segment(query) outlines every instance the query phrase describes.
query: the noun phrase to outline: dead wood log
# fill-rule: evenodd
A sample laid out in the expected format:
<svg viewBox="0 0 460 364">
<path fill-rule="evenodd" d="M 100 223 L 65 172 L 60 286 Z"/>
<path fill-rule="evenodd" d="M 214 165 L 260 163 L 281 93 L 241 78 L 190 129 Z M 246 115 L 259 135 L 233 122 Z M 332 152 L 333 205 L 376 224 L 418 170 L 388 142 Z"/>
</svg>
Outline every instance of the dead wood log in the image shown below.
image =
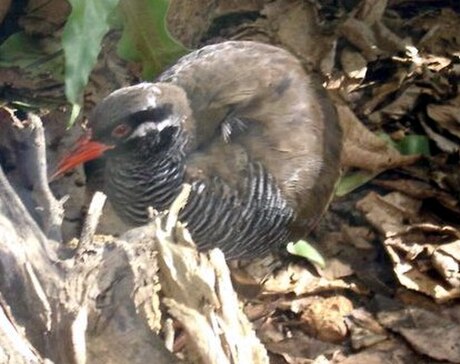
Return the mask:
<svg viewBox="0 0 460 364">
<path fill-rule="evenodd" d="M 34 131 L 21 134 L 22 162 L 35 166 L 26 172 L 33 176 L 34 201 L 43 209 L 39 218 L 34 219 L 0 167 L 0 273 L 0 343 L 14 363 L 149 363 L 168 364 L 180 361 L 165 348 L 157 333 L 160 328 L 160 284 L 164 304 L 189 334 L 189 354 L 199 363 L 268 363 L 267 354 L 243 313 L 231 284 L 223 255 L 217 251 L 208 255 L 196 252 L 187 230 L 176 220 L 187 191 L 172 205 L 170 213 L 156 216 L 152 224 L 129 231 L 118 239 L 94 237 L 95 227 L 106 197 L 99 193 L 93 199 L 78 247 L 70 254 L 64 254 L 63 244 L 55 240 L 58 236 L 55 231 L 62 220 L 60 203 L 54 199 L 47 186 L 44 141 L 36 143 L 43 134 L 40 119 L 31 117 L 23 129 L 32 124 Z M 176 245 L 177 240 L 189 246 Z"/>
<path fill-rule="evenodd" d="M 27 361 L 35 354 L 34 362 L 40 363 L 47 359 L 56 363 L 116 363 L 139 362 L 173 363 L 177 361 L 174 356 L 165 349 L 161 341 L 147 325 L 147 320 L 135 302 L 136 292 L 142 291 L 138 284 L 138 280 L 142 282 L 144 287 L 157 285 L 156 270 L 151 254 L 141 254 L 146 248 L 145 243 L 131 244 L 122 240 L 102 245 L 88 238 L 72 259 L 60 260 L 62 246 L 53 239 L 48 239 L 19 197 L 0 167 L 0 291 L 3 296 L 1 317 L 6 324 L 0 328 L 0 332 L 7 333 L 16 332 L 16 338 L 8 348 L 8 354 L 19 359 L 15 362 Z M 56 227 L 60 227 L 61 211 L 47 187 L 43 132 L 39 118 L 32 117 L 15 132 L 20 135 L 20 153 L 26 176 L 33 181 L 34 198 L 43 209 L 43 225 L 53 238 L 57 238 Z M 29 352 L 16 348 L 32 348 Z M 7 320 L 7 311 L 14 320 Z M 3 334 L 11 339 L 15 335 Z M 150 267 L 143 271 L 138 267 Z M 12 119 L 16 124 L 20 121 Z"/>
</svg>

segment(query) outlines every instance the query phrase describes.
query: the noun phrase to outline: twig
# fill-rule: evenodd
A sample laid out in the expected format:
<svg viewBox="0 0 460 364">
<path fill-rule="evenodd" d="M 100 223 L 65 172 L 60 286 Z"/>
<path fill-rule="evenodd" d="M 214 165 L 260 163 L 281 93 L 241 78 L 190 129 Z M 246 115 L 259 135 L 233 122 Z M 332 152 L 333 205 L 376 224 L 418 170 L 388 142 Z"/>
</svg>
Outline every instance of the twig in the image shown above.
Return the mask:
<svg viewBox="0 0 460 364">
<path fill-rule="evenodd" d="M 164 333 L 165 341 L 165 346 L 169 351 L 173 352 L 174 342 L 175 331 L 174 328 L 173 321 L 171 318 L 167 318 L 165 321 L 163 329 Z"/>
<path fill-rule="evenodd" d="M 50 239 L 61 242 L 61 226 L 64 214 L 62 203 L 55 199 L 48 185 L 45 141 L 44 130 L 41 120 L 36 114 L 29 113 L 26 121 L 20 122 L 14 114 L 10 111 L 11 124 L 16 142 L 20 144 L 22 148 L 16 148 L 17 159 L 21 162 L 21 170 L 24 175 L 25 180 L 31 184 L 33 188 L 33 199 L 37 206 L 37 211 L 41 219 L 41 224 L 46 236 Z"/>
<path fill-rule="evenodd" d="M 190 195 L 191 191 L 191 184 L 184 184 L 181 191 L 172 203 L 167 216 L 166 222 L 166 226 L 165 228 L 166 232 L 171 232 L 177 222 L 179 213 L 182 208 L 184 208 Z"/>
<path fill-rule="evenodd" d="M 91 201 L 85 221 L 83 227 L 78 246 L 78 254 L 85 252 L 90 246 L 93 238 L 95 234 L 96 229 L 99 222 L 106 199 L 106 195 L 99 191 L 97 191 L 94 195 Z"/>
</svg>

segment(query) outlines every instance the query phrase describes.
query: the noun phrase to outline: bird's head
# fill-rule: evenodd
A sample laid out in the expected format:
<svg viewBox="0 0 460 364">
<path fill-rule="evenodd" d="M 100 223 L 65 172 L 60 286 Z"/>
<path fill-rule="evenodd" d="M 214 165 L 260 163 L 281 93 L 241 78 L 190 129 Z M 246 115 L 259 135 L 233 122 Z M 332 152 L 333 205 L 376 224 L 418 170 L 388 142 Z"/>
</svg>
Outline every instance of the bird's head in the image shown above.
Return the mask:
<svg viewBox="0 0 460 364">
<path fill-rule="evenodd" d="M 107 151 L 111 153 L 124 153 L 148 141 L 151 148 L 159 150 L 168 146 L 185 120 L 191 113 L 185 92 L 180 88 L 171 84 L 157 83 L 142 83 L 137 85 L 119 89 L 108 96 L 97 105 L 89 119 L 87 133 L 80 138 L 73 149 L 60 161 L 52 178 L 59 176 L 81 164 L 100 157 Z"/>
</svg>

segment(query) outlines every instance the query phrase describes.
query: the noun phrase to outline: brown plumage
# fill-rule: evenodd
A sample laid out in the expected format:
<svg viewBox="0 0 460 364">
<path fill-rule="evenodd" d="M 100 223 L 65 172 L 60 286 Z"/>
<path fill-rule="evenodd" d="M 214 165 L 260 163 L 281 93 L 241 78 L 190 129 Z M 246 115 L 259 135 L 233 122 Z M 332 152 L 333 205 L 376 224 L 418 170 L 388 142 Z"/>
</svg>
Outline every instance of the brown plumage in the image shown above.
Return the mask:
<svg viewBox="0 0 460 364">
<path fill-rule="evenodd" d="M 327 206 L 338 177 L 341 146 L 341 132 L 333 106 L 322 88 L 312 76 L 306 74 L 298 60 L 286 50 L 255 42 L 232 41 L 205 47 L 184 57 L 152 83 L 145 83 L 115 91 L 98 105 L 90 118 L 91 140 L 80 143 L 79 148 L 59 166 L 60 173 L 80 163 L 96 157 L 107 149 L 106 191 L 117 212 L 126 220 L 134 224 L 144 223 L 147 218 L 146 210 L 149 205 L 159 210 L 166 209 L 177 195 L 184 182 L 192 184 L 192 194 L 180 217 L 187 222 L 193 237 L 200 248 L 221 247 L 228 258 L 249 257 L 264 253 L 274 246 L 305 235 L 312 228 Z"/>
</svg>

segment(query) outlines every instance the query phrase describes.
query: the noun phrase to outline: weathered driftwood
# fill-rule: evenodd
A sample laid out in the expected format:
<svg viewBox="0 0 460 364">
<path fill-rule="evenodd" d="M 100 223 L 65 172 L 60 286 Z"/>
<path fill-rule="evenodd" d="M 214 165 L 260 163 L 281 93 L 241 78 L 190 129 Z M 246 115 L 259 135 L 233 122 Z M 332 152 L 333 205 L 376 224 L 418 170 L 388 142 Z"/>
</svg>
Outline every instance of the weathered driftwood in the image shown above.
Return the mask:
<svg viewBox="0 0 460 364">
<path fill-rule="evenodd" d="M 44 131 L 40 118 L 33 114 L 29 114 L 27 119 L 23 122 L 19 121 L 10 110 L 9 118 L 12 122 L 9 126 L 7 120 L 2 120 L 2 133 L 7 129 L 15 147 L 12 152 L 16 154 L 17 168 L 20 172 L 23 179 L 23 183 L 30 188 L 31 196 L 37 207 L 35 211 L 41 224 L 42 229 L 48 238 L 57 241 L 61 241 L 61 226 L 64 214 L 62 203 L 55 199 L 48 185 L 47 170 L 46 151 Z"/>
<path fill-rule="evenodd" d="M 39 219 L 34 219 L 0 168 L 0 348 L 0 361 L 15 363 L 137 363 L 152 362 L 161 364 L 179 362 L 166 348 L 156 332 L 160 329 L 160 285 L 164 304 L 189 334 L 189 353 L 200 363 L 268 363 L 267 355 L 242 312 L 230 282 L 228 270 L 223 255 L 217 251 L 206 255 L 197 253 L 194 247 L 176 245 L 176 241 L 192 242 L 186 230 L 175 218 L 188 191 L 172 206 L 169 215 L 155 217 L 151 225 L 131 230 L 118 239 L 107 239 L 101 244 L 94 237 L 94 231 L 106 197 L 99 193 L 93 198 L 78 247 L 69 255 L 59 241 L 59 230 L 62 219 L 62 206 L 49 191 L 46 177 L 45 148 L 41 123 L 37 117 L 32 116 L 14 132 L 21 141 L 21 159 L 28 178 L 32 181 L 35 205 L 40 207 Z M 13 123 L 17 127 L 19 122 L 12 117 Z M 169 343 L 174 334 L 168 332 Z"/>
<path fill-rule="evenodd" d="M 0 169 L 0 266 L 3 273 L 0 280 L 0 288 L 4 298 L 3 313 L 10 309 L 16 323 L 11 322 L 11 327 L 15 327 L 19 338 L 23 339 L 22 346 L 34 348 L 36 356 L 33 361 L 40 362 L 45 358 L 57 363 L 107 363 L 146 362 L 154 359 L 159 363 L 171 363 L 176 360 L 163 346 L 162 342 L 145 323 L 142 312 L 134 303 L 135 291 L 139 290 L 138 279 L 145 286 L 156 286 L 156 271 L 151 258 L 142 254 L 136 255 L 140 244 L 130 244 L 122 240 L 106 245 L 99 245 L 87 239 L 72 259 L 59 260 L 61 245 L 47 237 L 30 215 Z M 43 216 L 50 216 L 42 220 L 44 226 L 54 226 L 50 221 L 57 221 L 52 215 L 55 211 L 47 210 Z M 48 191 L 41 195 L 42 202 L 52 196 Z M 24 157 L 23 162 L 32 166 L 35 160 Z M 43 210 L 53 205 L 52 201 L 43 202 Z M 44 154 L 29 152 L 23 156 L 45 156 Z M 26 360 L 23 352 L 23 360 L 19 356 L 10 362 L 20 362 Z M 44 147 L 31 138 L 31 146 Z M 46 176 L 43 169 L 34 176 Z M 139 266 L 152 267 L 143 272 Z M 19 343 L 16 338 L 11 344 L 18 347 Z M 48 188 L 42 184 L 42 192 Z M 130 260 L 130 255 L 136 258 Z"/>
</svg>

